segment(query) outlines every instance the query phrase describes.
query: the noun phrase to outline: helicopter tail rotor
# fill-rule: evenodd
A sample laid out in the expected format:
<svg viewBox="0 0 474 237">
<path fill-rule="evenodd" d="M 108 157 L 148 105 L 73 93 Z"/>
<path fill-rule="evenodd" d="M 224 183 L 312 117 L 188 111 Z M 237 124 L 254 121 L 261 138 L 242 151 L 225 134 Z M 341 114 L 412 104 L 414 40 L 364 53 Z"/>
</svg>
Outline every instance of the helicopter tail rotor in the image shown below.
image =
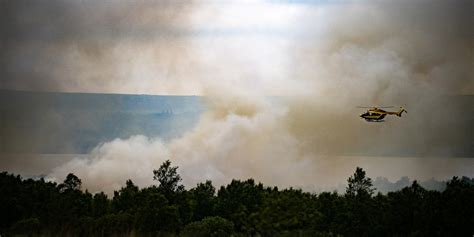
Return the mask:
<svg viewBox="0 0 474 237">
<path fill-rule="evenodd" d="M 401 116 L 403 112 L 407 113 L 407 111 L 402 107 L 400 107 L 400 109 L 397 113 L 396 115 L 399 117 L 401 117 Z"/>
</svg>

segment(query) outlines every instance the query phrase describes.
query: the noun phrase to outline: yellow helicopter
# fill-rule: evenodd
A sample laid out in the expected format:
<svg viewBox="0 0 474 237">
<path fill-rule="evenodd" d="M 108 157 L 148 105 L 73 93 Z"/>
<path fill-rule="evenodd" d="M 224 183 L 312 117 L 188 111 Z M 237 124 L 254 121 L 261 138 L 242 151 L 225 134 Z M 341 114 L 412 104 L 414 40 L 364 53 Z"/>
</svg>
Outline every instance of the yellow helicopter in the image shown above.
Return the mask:
<svg viewBox="0 0 474 237">
<path fill-rule="evenodd" d="M 392 108 L 395 106 L 375 107 L 366 107 L 358 106 L 358 108 L 368 108 L 367 112 L 364 113 L 359 116 L 369 122 L 382 122 L 386 115 L 396 115 L 400 118 L 403 112 L 407 113 L 407 111 L 402 107 L 400 107 L 399 111 L 392 111 L 394 112 L 382 110 L 384 109 L 381 108 Z"/>
</svg>

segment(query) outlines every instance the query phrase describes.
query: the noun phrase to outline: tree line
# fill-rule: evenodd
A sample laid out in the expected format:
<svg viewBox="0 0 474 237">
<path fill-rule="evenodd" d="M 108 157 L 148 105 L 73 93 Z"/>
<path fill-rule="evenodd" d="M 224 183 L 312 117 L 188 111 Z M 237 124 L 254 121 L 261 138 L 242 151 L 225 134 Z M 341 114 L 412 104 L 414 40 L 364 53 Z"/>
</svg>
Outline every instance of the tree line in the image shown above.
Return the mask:
<svg viewBox="0 0 474 237">
<path fill-rule="evenodd" d="M 448 181 L 444 191 L 426 190 L 415 181 L 408 187 L 384 195 L 373 188 L 372 181 L 362 168 L 357 167 L 355 172 L 348 180 L 346 192 L 341 194 L 334 192 L 310 193 L 294 188 L 282 189 L 265 186 L 250 179 L 244 181 L 234 180 L 216 190 L 211 181 L 206 181 L 187 191 L 181 183 L 181 178 L 177 171 L 178 167 L 173 167 L 170 161 L 165 161 L 153 174 L 157 184 L 149 187 L 139 188 L 130 180 L 110 198 L 103 192 L 93 194 L 81 189 L 81 180 L 71 172 L 62 183 L 47 182 L 43 179 L 25 179 L 6 172 L 0 173 L 0 236 L 24 235 L 29 236 L 472 236 L 474 232 L 474 179 L 454 177 Z"/>
</svg>

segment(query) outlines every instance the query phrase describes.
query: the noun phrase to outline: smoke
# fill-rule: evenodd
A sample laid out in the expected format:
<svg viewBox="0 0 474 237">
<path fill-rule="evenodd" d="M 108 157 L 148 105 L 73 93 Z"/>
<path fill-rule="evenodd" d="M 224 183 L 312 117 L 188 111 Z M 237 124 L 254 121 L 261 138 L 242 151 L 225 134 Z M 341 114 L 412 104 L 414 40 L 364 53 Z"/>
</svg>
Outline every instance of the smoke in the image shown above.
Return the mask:
<svg viewBox="0 0 474 237">
<path fill-rule="evenodd" d="M 110 2 L 82 1 L 78 2 L 48 1 L 27 2 L 21 1 L 2 1 L 0 54 L 2 79 L 0 89 L 76 92 L 174 94 L 207 94 L 211 91 L 234 90 L 254 90 L 257 94 L 290 95 L 301 94 L 318 95 L 340 92 L 341 87 L 350 87 L 357 96 L 367 100 L 367 94 L 377 103 L 383 102 L 381 96 L 399 97 L 398 88 L 412 89 L 404 94 L 411 94 L 420 88 L 438 93 L 450 94 L 455 93 L 472 94 L 472 36 L 470 28 L 472 3 L 468 1 L 379 1 L 340 2 L 334 3 L 298 1 L 232 1 L 228 2 L 214 1 L 200 2 L 188 1 L 176 2 L 162 1 L 140 2 L 120 1 Z"/>
<path fill-rule="evenodd" d="M 1 49 L 0 60 L 3 66 L 0 70 L 2 76 L 0 89 L 73 92 L 122 93 L 161 93 L 165 94 L 183 91 L 194 92 L 186 85 L 178 86 L 167 81 L 168 71 L 173 69 L 174 58 L 180 61 L 175 63 L 182 65 L 187 64 L 186 47 L 189 41 L 179 36 L 185 32 L 191 32 L 187 19 L 194 4 L 190 2 L 175 3 L 166 1 L 134 2 L 124 0 L 116 1 L 76 1 L 72 2 L 56 0 L 50 1 L 8 1 L 2 1 L 0 21 L 1 30 L 0 45 Z M 149 90 L 150 86 L 159 89 Z M 176 74 L 181 73 L 177 69 Z"/>
<path fill-rule="evenodd" d="M 458 113 L 458 106 L 450 104 L 444 95 L 473 94 L 471 15 L 472 3 L 468 1 L 378 1 L 346 2 L 334 4 L 252 1 L 248 3 L 187 3 L 182 6 L 138 5 L 133 9 L 103 7 L 105 13 L 87 13 L 100 18 L 103 25 L 95 26 L 90 23 L 81 23 L 72 30 L 61 30 L 61 39 L 48 39 L 20 44 L 8 41 L 9 45 L 27 47 L 8 51 L 2 58 L 10 67 L 10 78 L 21 77 L 20 81 L 9 79 L 1 87 L 19 89 L 37 88 L 35 83 L 20 71 L 21 51 L 32 57 L 36 79 L 44 73 L 48 86 L 40 90 L 82 91 L 176 94 L 200 94 L 206 96 L 208 108 L 194 129 L 175 140 L 164 142 L 159 139 L 136 136 L 124 140 L 118 139 L 101 144 L 86 158 L 75 159 L 55 169 L 49 176 L 58 180 L 69 172 L 77 174 L 91 191 L 117 189 L 129 178 L 141 186 L 152 184 L 152 171 L 168 158 L 178 166 L 187 187 L 208 178 L 221 185 L 233 178 L 252 177 L 269 185 L 293 186 L 300 185 L 335 186 L 349 176 L 355 165 L 354 161 L 340 156 L 358 154 L 404 156 L 408 154 L 419 156 L 452 156 L 461 148 L 469 147 L 471 134 L 469 120 L 458 121 L 450 115 Z M 357 105 L 399 105 L 407 107 L 409 114 L 404 118 L 389 117 L 385 123 L 369 124 L 357 119 Z M 43 63 L 32 51 L 43 57 L 60 56 Z M 419 173 L 431 173 L 420 164 L 414 164 Z M 462 168 L 454 164 L 445 170 L 456 172 Z M 439 105 L 449 105 L 443 112 L 448 114 L 437 113 Z M 117 27 L 103 32 L 112 23 L 119 22 Z M 126 11 L 126 18 L 116 18 Z M 9 34 L 21 38 L 19 32 Z"/>
</svg>

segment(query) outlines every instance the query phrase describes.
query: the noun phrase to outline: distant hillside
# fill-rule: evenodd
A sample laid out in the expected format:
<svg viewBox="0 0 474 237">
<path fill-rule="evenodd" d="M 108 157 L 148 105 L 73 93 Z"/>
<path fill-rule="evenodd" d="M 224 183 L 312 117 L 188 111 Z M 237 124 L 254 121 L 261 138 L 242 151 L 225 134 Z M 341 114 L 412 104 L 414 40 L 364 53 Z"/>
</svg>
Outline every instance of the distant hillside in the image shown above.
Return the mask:
<svg viewBox="0 0 474 237">
<path fill-rule="evenodd" d="M 25 153 L 86 153 L 100 143 L 117 138 L 126 138 L 132 135 L 140 134 L 152 137 L 160 136 L 165 139 L 176 137 L 192 127 L 197 121 L 204 108 L 200 98 L 196 96 L 163 96 L 141 95 L 101 94 L 73 93 L 52 93 L 32 92 L 0 91 L 0 137 L 0 152 Z"/>
</svg>

